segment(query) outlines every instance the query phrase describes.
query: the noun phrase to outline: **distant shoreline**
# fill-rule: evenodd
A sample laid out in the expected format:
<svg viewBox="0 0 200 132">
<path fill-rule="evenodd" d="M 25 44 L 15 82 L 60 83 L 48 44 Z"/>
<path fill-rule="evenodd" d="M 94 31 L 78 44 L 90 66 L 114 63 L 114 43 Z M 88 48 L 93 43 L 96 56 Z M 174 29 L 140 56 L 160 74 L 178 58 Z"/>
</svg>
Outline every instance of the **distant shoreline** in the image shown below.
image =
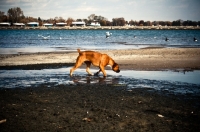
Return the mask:
<svg viewBox="0 0 200 132">
<path fill-rule="evenodd" d="M 48 27 L 40 26 L 38 27 L 0 27 L 0 31 L 2 29 L 22 29 L 27 30 L 36 29 L 45 30 L 49 29 L 56 30 L 77 30 L 75 29 L 80 30 L 200 30 L 200 27 L 190 26 L 106 26 L 94 27 L 90 26 L 80 27 L 79 26 L 73 27 L 68 26 L 62 27 Z"/>
</svg>

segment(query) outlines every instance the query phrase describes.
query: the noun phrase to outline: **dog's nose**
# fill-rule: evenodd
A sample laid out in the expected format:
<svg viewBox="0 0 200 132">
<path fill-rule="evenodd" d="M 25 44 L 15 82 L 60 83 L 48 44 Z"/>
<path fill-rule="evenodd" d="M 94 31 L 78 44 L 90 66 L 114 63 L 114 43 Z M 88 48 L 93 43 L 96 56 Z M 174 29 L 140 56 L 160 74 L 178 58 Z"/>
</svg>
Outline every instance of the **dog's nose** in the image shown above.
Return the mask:
<svg viewBox="0 0 200 132">
<path fill-rule="evenodd" d="M 121 71 L 119 70 L 116 72 L 119 73 Z"/>
</svg>

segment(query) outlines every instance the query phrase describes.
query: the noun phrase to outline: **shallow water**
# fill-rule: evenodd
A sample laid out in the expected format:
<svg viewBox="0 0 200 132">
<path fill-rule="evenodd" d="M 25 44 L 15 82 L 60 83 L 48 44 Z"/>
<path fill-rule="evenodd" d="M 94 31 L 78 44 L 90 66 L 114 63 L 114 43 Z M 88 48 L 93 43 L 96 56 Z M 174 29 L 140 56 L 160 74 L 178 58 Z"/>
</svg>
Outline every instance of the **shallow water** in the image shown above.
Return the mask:
<svg viewBox="0 0 200 132">
<path fill-rule="evenodd" d="M 119 73 L 115 73 L 111 70 L 107 70 L 108 77 L 104 78 L 101 73 L 99 76 L 88 76 L 85 71 L 85 69 L 77 69 L 74 73 L 73 77 L 70 77 L 69 74 L 70 67 L 66 68 L 53 69 L 33 70 L 0 70 L 0 88 L 20 88 L 35 87 L 42 84 L 48 85 L 50 87 L 53 85 L 80 85 L 91 84 L 89 85 L 98 84 L 96 85 L 102 84 L 118 86 L 127 86 L 127 90 L 131 90 L 135 88 L 146 88 L 150 90 L 154 90 L 163 91 L 175 94 L 190 94 L 200 96 L 200 80 L 199 82 L 200 71 L 184 72 L 160 71 L 142 71 L 124 70 Z M 91 68 L 91 72 L 95 73 L 97 71 L 92 69 Z"/>
<path fill-rule="evenodd" d="M 3 54 L 7 53 L 28 52 L 32 52 L 32 48 L 37 52 L 60 51 L 71 50 L 75 50 L 79 48 L 86 50 L 94 50 L 117 49 L 135 49 L 152 46 L 173 47 L 200 47 L 200 30 L 0 30 L 0 53 Z M 106 38 L 106 31 L 112 32 L 112 37 Z M 47 39 L 45 39 L 41 36 L 51 36 Z M 197 42 L 193 41 L 194 36 L 198 40 Z M 165 41 L 166 36 L 170 41 Z"/>
</svg>

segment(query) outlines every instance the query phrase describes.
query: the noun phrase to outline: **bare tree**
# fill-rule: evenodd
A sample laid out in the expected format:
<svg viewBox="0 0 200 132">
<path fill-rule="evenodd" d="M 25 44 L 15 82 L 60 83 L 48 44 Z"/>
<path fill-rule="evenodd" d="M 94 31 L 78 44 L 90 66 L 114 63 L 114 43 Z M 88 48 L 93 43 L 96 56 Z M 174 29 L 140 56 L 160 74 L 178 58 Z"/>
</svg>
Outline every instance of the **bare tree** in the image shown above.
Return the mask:
<svg viewBox="0 0 200 132">
<path fill-rule="evenodd" d="M 74 19 L 69 17 L 66 21 L 67 22 L 67 26 L 71 26 L 71 25 L 74 20 Z"/>
<path fill-rule="evenodd" d="M 14 23 L 15 22 L 19 22 L 21 18 L 22 20 L 24 17 L 23 10 L 22 12 L 21 8 L 17 7 L 15 8 L 10 8 L 7 13 L 9 21 L 9 22 Z"/>
<path fill-rule="evenodd" d="M 115 18 L 111 19 L 113 20 L 113 26 L 124 26 L 126 22 L 123 17 L 119 18 Z"/>
<path fill-rule="evenodd" d="M 92 21 L 94 20 L 95 16 L 95 14 L 90 14 L 92 15 L 88 16 L 88 19 Z"/>
<path fill-rule="evenodd" d="M 0 22 L 7 22 L 7 17 L 4 12 L 0 11 Z"/>
</svg>

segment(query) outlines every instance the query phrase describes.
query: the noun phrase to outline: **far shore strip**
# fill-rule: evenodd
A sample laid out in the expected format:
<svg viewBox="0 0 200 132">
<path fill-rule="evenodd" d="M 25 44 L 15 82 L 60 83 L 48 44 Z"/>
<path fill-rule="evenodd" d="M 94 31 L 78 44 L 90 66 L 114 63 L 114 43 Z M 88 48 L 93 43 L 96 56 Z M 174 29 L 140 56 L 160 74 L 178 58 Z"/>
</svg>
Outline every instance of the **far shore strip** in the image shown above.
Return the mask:
<svg viewBox="0 0 200 132">
<path fill-rule="evenodd" d="M 195 69 L 199 70 L 200 68 L 200 48 L 148 48 L 146 49 L 139 49 L 117 50 L 102 50 L 97 52 L 99 52 L 107 54 L 111 57 L 120 65 L 121 69 L 145 70 L 151 70 L 172 69 Z M 75 63 L 78 55 L 78 52 L 55 52 L 47 53 L 43 52 L 45 53 L 33 53 L 29 54 L 11 55 L 0 55 L 0 66 L 15 66 L 19 65 L 40 64 L 64 63 Z"/>
</svg>

